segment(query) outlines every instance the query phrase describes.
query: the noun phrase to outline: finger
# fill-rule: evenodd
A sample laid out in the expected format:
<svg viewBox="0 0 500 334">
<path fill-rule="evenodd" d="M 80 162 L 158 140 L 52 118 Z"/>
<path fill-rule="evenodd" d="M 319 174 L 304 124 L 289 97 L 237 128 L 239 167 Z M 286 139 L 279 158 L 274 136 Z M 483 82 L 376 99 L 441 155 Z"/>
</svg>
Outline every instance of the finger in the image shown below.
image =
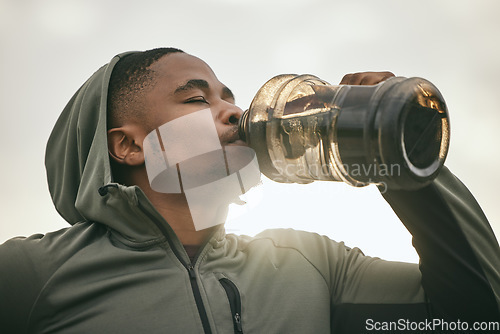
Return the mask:
<svg viewBox="0 0 500 334">
<path fill-rule="evenodd" d="M 386 80 L 392 77 L 396 77 L 394 76 L 396 75 L 389 71 L 385 71 L 383 72 L 379 72 L 381 76 L 381 78 L 379 82 L 385 81 Z"/>
<path fill-rule="evenodd" d="M 380 77 L 376 74 L 370 74 L 372 75 L 367 75 L 363 77 L 360 81 L 359 85 L 374 85 L 380 82 Z"/>
<path fill-rule="evenodd" d="M 351 74 L 346 74 L 346 76 L 345 74 L 339 84 L 341 85 L 345 85 L 349 84 L 350 78 L 353 75 Z"/>
<path fill-rule="evenodd" d="M 359 83 L 357 84 L 362 85 L 374 85 L 379 83 L 391 77 L 392 77 L 396 76 L 391 72 L 386 71 L 384 72 L 367 72 L 363 73 L 363 75 Z"/>
<path fill-rule="evenodd" d="M 381 75 L 377 73 L 372 73 L 374 74 L 367 75 L 362 78 L 359 84 L 360 85 L 374 85 L 379 83 L 384 80 L 382 75 L 381 77 Z"/>
<path fill-rule="evenodd" d="M 353 73 L 345 75 L 342 80 L 340 84 L 355 85 L 374 85 L 395 76 L 392 72 L 386 71 L 382 72 L 365 72 Z"/>
<path fill-rule="evenodd" d="M 345 75 L 341 82 L 341 84 L 354 85 L 359 85 L 364 76 L 365 72 L 359 72 L 357 73 L 352 73 Z"/>
</svg>

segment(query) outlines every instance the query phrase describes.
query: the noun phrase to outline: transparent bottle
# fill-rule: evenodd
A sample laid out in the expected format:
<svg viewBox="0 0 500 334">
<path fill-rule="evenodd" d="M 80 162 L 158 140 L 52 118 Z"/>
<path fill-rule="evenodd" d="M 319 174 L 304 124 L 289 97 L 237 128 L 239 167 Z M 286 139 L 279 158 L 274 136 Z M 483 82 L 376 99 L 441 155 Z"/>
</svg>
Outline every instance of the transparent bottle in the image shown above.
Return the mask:
<svg viewBox="0 0 500 334">
<path fill-rule="evenodd" d="M 372 86 L 344 85 L 332 85 L 312 75 L 287 75 L 275 76 L 260 88 L 247 111 L 242 116 L 239 127 L 240 135 L 256 152 L 261 170 L 269 178 L 278 182 L 309 183 L 315 180 L 342 181 L 354 186 L 364 186 L 371 183 L 382 184 L 392 189 L 419 189 L 436 177 L 447 155 L 450 135 L 448 114 L 445 102 L 437 88 L 426 79 L 395 77 Z"/>
</svg>

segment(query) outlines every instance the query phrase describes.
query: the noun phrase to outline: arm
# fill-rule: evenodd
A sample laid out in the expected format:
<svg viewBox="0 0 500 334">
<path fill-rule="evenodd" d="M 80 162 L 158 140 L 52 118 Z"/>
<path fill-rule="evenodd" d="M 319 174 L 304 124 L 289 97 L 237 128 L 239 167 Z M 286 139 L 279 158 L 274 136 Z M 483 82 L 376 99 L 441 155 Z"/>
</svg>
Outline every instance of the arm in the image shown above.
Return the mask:
<svg viewBox="0 0 500 334">
<path fill-rule="evenodd" d="M 389 190 L 383 195 L 398 216 L 413 236 L 413 243 L 420 257 L 420 270 L 422 274 L 422 285 L 431 304 L 432 317 L 452 320 L 475 321 L 500 321 L 500 250 L 493 232 L 483 212 L 470 192 L 445 166 L 437 178 L 428 186 L 416 191 Z"/>
<path fill-rule="evenodd" d="M 499 308 L 500 300 L 500 250 L 493 232 L 482 210 L 470 192 L 447 168 L 443 168 L 438 177 L 428 186 L 417 191 L 400 191 L 390 190 L 384 193 L 384 197 L 413 236 L 413 244 L 420 257 L 420 270 L 422 274 L 422 284 L 431 303 L 431 316 L 447 318 L 451 320 L 500 320 Z M 394 75 L 389 72 L 365 72 L 345 75 L 340 84 L 363 85 L 376 84 Z"/>
<path fill-rule="evenodd" d="M 364 255 L 359 249 L 347 247 L 343 244 L 315 234 L 297 231 L 267 231 L 260 236 L 271 236 L 279 248 L 295 248 L 321 275 L 325 281 L 330 298 L 330 322 L 332 333 L 359 333 L 384 330 L 384 326 L 392 326 L 393 332 L 416 332 L 412 326 L 418 326 L 418 332 L 425 333 L 447 329 L 432 320 L 467 323 L 470 330 L 476 321 L 500 321 L 498 305 L 499 269 L 500 250 L 493 234 L 481 210 L 467 189 L 444 167 L 439 176 L 428 186 L 417 191 L 389 191 L 383 194 L 387 200 L 413 235 L 415 246 L 421 257 L 421 265 L 382 260 Z"/>
<path fill-rule="evenodd" d="M 34 303 L 41 288 L 39 277 L 40 273 L 35 270 L 37 261 L 36 254 L 32 252 L 32 246 L 36 245 L 42 236 L 40 235 L 35 235 L 29 238 L 17 238 L 9 240 L 0 246 L 0 264 L 1 268 L 0 275 L 0 332 L 5 333 L 25 333 L 28 327 L 31 308 Z"/>
<path fill-rule="evenodd" d="M 17 238 L 11 239 L 0 245 L 0 333 L 22 333 L 31 332 L 34 325 L 38 325 L 32 313 L 41 293 L 54 273 L 68 260 L 83 248 L 82 245 L 88 245 L 101 235 L 104 228 L 96 224 L 81 223 L 68 228 L 42 235 L 38 234 L 25 238 Z"/>
</svg>

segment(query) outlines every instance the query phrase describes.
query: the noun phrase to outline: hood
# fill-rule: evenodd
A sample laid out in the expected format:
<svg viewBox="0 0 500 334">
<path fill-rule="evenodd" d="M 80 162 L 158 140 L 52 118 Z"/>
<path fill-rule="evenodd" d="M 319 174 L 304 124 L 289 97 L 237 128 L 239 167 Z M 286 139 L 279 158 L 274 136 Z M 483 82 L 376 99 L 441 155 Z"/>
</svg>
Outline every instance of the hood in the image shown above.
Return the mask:
<svg viewBox="0 0 500 334">
<path fill-rule="evenodd" d="M 92 75 L 74 95 L 64 109 L 56 123 L 47 143 L 45 161 L 49 190 L 55 207 L 62 217 L 72 225 L 81 222 L 100 222 L 124 235 L 127 239 L 141 242 L 164 236 L 166 229 L 158 224 L 164 224 L 169 233 L 173 233 L 168 225 L 137 186 L 128 187 L 113 183 L 107 143 L 107 103 L 108 85 L 113 68 L 119 60 L 132 52 L 128 52 L 116 56 Z"/>
</svg>

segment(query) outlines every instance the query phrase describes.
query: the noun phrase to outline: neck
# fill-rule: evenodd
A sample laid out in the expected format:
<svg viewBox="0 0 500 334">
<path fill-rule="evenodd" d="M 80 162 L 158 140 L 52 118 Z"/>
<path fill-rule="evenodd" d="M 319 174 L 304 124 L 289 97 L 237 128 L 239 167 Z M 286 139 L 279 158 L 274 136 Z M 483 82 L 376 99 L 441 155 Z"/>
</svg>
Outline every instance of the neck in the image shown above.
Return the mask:
<svg viewBox="0 0 500 334">
<path fill-rule="evenodd" d="M 183 245 L 202 245 L 210 236 L 216 228 L 216 226 L 197 231 L 195 227 L 190 209 L 185 194 L 169 194 L 157 192 L 151 189 L 144 166 L 141 168 L 133 169 L 121 174 L 122 176 L 127 175 L 128 177 L 121 180 L 127 185 L 136 185 L 140 187 L 156 209 L 168 223 L 180 240 Z M 199 210 L 202 210 L 204 217 L 211 217 L 215 219 L 217 216 L 217 208 L 209 207 L 200 207 Z"/>
<path fill-rule="evenodd" d="M 183 245 L 201 245 L 208 239 L 215 229 L 216 226 L 197 231 L 193 222 L 191 212 L 184 194 L 166 194 L 155 192 L 148 187 L 150 191 L 145 190 L 145 194 L 157 210 L 170 225 Z"/>
</svg>

